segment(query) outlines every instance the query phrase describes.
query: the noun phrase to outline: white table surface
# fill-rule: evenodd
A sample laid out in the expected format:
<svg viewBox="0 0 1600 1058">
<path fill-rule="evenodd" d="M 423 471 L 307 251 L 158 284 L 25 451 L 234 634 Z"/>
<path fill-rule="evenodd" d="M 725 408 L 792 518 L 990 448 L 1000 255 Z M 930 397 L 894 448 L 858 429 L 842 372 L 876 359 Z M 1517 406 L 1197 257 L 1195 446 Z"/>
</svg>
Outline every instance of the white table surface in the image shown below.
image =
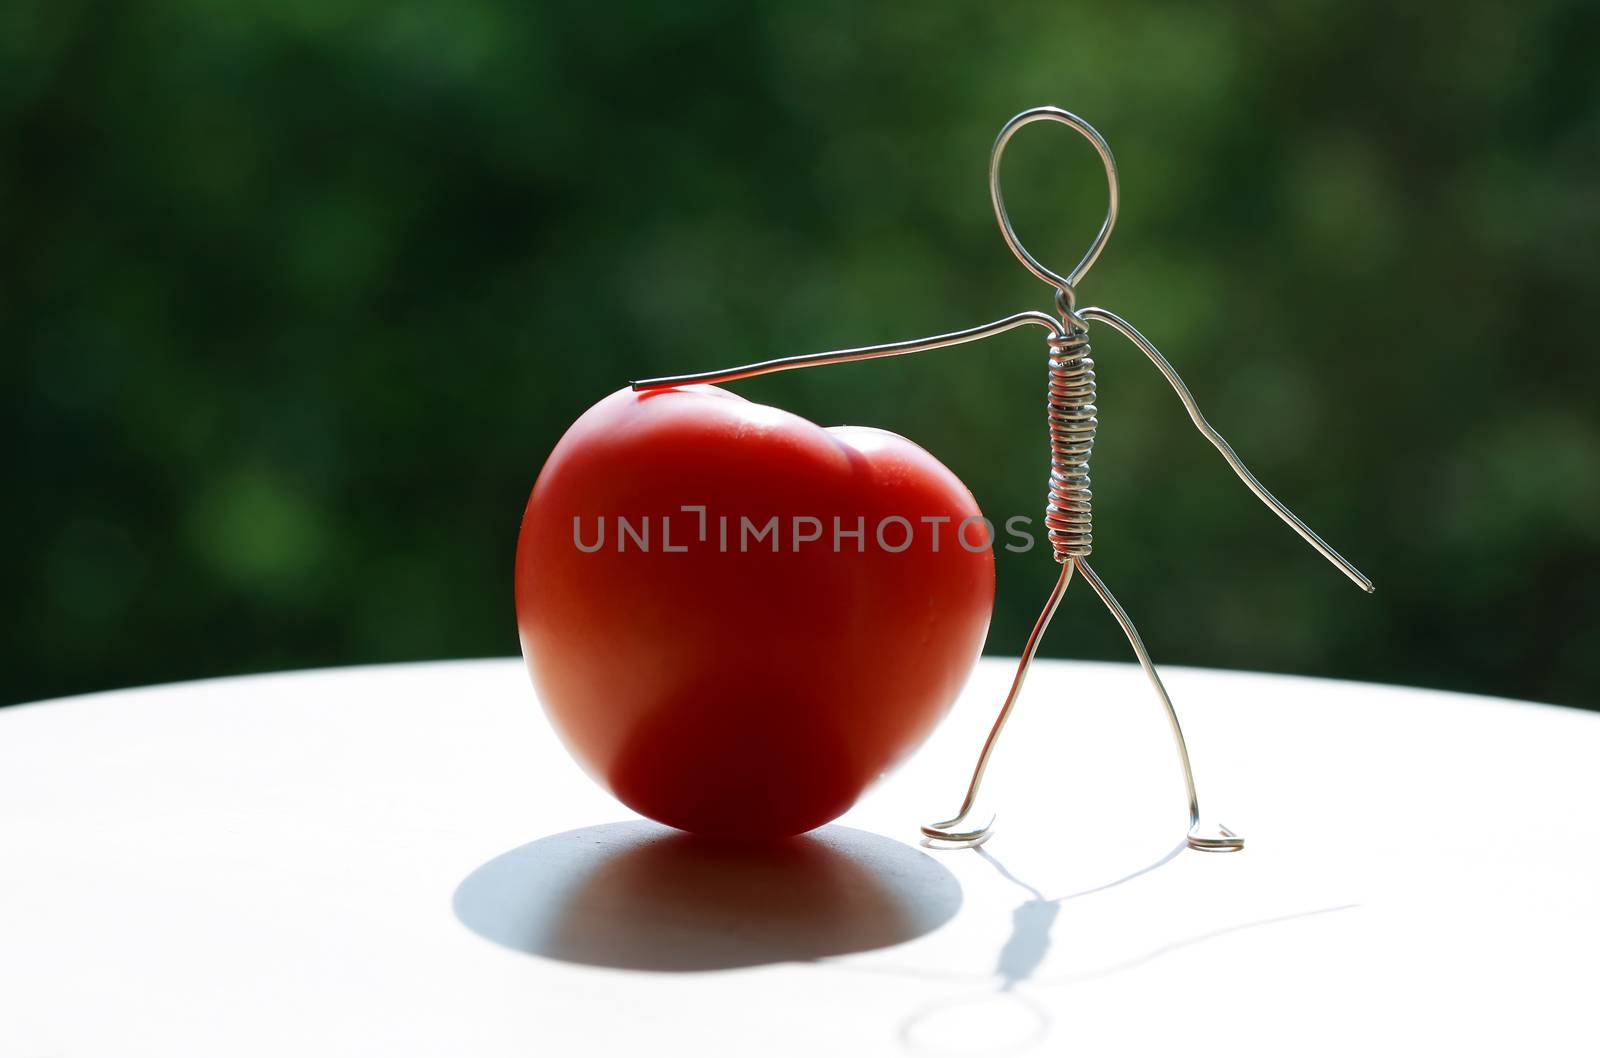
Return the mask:
<svg viewBox="0 0 1600 1058">
<path fill-rule="evenodd" d="M 1600 1051 L 1600 716 L 1505 701 L 1361 684 L 1169 668 L 1164 671 L 1191 739 L 1206 813 L 1247 836 L 1242 854 L 1178 851 L 1186 820 L 1171 745 L 1159 709 L 1131 665 L 1041 663 L 993 767 L 1001 828 L 982 853 L 920 850 L 915 825 L 955 808 L 972 756 L 1010 675 L 1008 662 L 985 660 L 951 716 L 921 753 L 838 822 L 785 852 L 739 858 L 639 821 L 583 776 L 554 740 L 519 662 L 508 660 L 329 670 L 131 690 L 0 710 L 0 1056 L 347 1056 L 1081 1054 L 1594 1054 Z"/>
</svg>

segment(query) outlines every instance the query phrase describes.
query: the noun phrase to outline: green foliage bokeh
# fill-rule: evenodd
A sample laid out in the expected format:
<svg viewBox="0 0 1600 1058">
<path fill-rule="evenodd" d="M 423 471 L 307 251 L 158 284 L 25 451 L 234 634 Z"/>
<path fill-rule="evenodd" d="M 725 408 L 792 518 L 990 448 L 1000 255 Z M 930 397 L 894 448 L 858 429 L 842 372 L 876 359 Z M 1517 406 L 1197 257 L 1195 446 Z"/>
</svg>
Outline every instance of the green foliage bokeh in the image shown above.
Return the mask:
<svg viewBox="0 0 1600 1058">
<path fill-rule="evenodd" d="M 0 8 L 0 369 L 4 414 L 7 627 L 0 701 L 267 668 L 516 652 L 509 570 L 520 510 L 542 460 L 571 419 L 626 379 L 934 333 L 1049 304 L 1049 291 L 1015 265 L 996 234 L 983 187 L 988 149 L 999 124 L 1024 107 L 1055 102 L 1088 117 L 1109 139 L 1122 169 L 1123 219 L 1082 297 L 1123 313 L 1164 349 L 1213 421 L 1266 483 L 1379 584 L 1369 599 L 1325 565 L 1242 489 L 1144 359 L 1108 330 L 1095 332 L 1102 426 L 1095 462 L 1097 567 L 1136 618 L 1158 661 L 1347 676 L 1598 706 L 1595 554 L 1600 550 L 1600 371 L 1589 339 L 1600 269 L 1600 8 L 1577 1 L 1437 8 L 1321 2 L 1272 5 L 693 4 L 648 6 L 327 0 L 28 0 Z M 979 347 L 750 381 L 740 391 L 822 422 L 876 424 L 919 440 L 966 480 L 990 515 L 1040 514 L 1046 470 L 1041 342 L 1026 332 Z M 1007 200 L 1030 248 L 1061 269 L 1074 263 L 1103 214 L 1104 187 L 1089 148 L 1056 126 L 1022 133 L 1008 155 Z M 1041 550 L 999 557 L 999 600 L 988 651 L 1017 652 L 1055 571 Z M 1045 655 L 1126 659 L 1126 643 L 1089 596 L 1068 599 Z"/>
</svg>

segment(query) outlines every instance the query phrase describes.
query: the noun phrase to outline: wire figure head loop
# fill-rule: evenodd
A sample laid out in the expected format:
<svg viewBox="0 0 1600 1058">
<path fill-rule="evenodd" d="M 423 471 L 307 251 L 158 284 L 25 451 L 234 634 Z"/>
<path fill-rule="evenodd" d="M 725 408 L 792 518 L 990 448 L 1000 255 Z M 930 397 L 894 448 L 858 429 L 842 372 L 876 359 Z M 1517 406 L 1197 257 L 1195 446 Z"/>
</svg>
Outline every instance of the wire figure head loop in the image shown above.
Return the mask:
<svg viewBox="0 0 1600 1058">
<path fill-rule="evenodd" d="M 1110 148 L 1099 132 L 1085 120 L 1061 108 L 1044 106 L 1027 110 L 1015 116 L 1000 130 L 991 152 L 989 171 L 989 190 L 996 218 L 1007 245 L 1020 262 L 1036 277 L 1057 289 L 1057 306 L 1065 317 L 1075 317 L 1076 294 L 1075 287 L 1098 259 L 1113 229 L 1118 214 L 1119 190 L 1116 164 Z M 1043 265 L 1021 244 L 1005 208 L 999 177 L 1003 151 L 1018 129 L 1037 121 L 1051 121 L 1066 125 L 1084 137 L 1094 147 L 1104 166 L 1108 183 L 1108 210 L 1099 231 L 1085 255 L 1067 276 L 1062 276 Z"/>
</svg>

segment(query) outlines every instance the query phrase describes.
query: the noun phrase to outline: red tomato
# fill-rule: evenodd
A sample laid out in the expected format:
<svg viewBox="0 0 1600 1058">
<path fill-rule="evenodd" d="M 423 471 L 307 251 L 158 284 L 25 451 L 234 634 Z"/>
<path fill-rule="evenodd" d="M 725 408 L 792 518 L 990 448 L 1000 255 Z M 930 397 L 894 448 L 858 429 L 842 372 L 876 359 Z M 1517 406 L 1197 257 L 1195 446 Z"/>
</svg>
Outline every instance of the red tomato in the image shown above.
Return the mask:
<svg viewBox="0 0 1600 1058">
<path fill-rule="evenodd" d="M 981 650 L 993 604 L 993 557 L 976 502 L 960 480 L 926 451 L 894 433 L 859 427 L 828 428 L 708 385 L 645 393 L 614 392 L 579 417 L 553 450 L 529 497 L 518 543 L 514 589 L 523 652 L 544 708 L 573 756 L 625 805 L 659 822 L 704 835 L 753 839 L 792 835 L 821 825 L 848 809 L 864 788 L 911 752 L 947 712 Z"/>
</svg>

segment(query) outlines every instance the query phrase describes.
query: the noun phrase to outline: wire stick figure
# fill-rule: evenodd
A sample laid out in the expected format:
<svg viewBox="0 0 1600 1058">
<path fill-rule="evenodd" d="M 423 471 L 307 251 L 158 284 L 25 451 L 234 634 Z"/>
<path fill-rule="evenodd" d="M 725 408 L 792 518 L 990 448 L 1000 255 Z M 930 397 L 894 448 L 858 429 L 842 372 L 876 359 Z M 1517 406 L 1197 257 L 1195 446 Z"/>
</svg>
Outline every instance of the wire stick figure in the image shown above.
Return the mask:
<svg viewBox="0 0 1600 1058">
<path fill-rule="evenodd" d="M 1010 688 L 981 750 L 959 813 L 949 819 L 921 826 L 923 836 L 938 847 L 966 847 L 982 843 L 992 833 L 993 815 L 985 819 L 976 806 L 982 781 L 997 742 L 1015 706 L 1037 649 L 1075 572 L 1080 574 L 1120 626 L 1165 712 L 1175 740 L 1185 782 L 1190 820 L 1187 845 L 1203 851 L 1231 851 L 1243 848 L 1243 837 L 1225 827 L 1202 819 L 1187 747 L 1174 706 L 1131 619 L 1087 561 L 1092 549 L 1092 499 L 1089 460 L 1097 430 L 1095 372 L 1088 337 L 1090 322 L 1103 322 L 1144 352 L 1176 393 L 1197 429 L 1220 453 L 1244 484 L 1295 532 L 1365 592 L 1373 592 L 1372 582 L 1307 526 L 1261 484 L 1204 416 L 1179 374 L 1151 342 L 1118 314 L 1099 307 L 1077 308 L 1077 286 L 1101 254 L 1117 219 L 1119 196 L 1116 164 L 1104 137 L 1083 119 L 1057 107 L 1038 107 L 1016 115 L 1001 130 L 991 151 L 988 179 L 991 201 L 1005 243 L 1027 270 L 1055 289 L 1056 318 L 1039 311 L 1024 311 L 987 324 L 927 338 L 784 358 L 723 370 L 633 382 L 636 391 L 693 383 L 723 383 L 780 371 L 916 353 L 989 338 L 1022 326 L 1040 326 L 1048 332 L 1049 366 L 1048 425 L 1052 458 L 1045 524 L 1060 573 L 1026 643 Z M 1063 277 L 1042 264 L 1021 244 L 1007 214 L 998 177 L 1005 146 L 1019 129 L 1038 120 L 1062 123 L 1089 140 L 1104 165 L 1109 191 L 1108 212 L 1088 251 L 1070 273 Z"/>
</svg>

